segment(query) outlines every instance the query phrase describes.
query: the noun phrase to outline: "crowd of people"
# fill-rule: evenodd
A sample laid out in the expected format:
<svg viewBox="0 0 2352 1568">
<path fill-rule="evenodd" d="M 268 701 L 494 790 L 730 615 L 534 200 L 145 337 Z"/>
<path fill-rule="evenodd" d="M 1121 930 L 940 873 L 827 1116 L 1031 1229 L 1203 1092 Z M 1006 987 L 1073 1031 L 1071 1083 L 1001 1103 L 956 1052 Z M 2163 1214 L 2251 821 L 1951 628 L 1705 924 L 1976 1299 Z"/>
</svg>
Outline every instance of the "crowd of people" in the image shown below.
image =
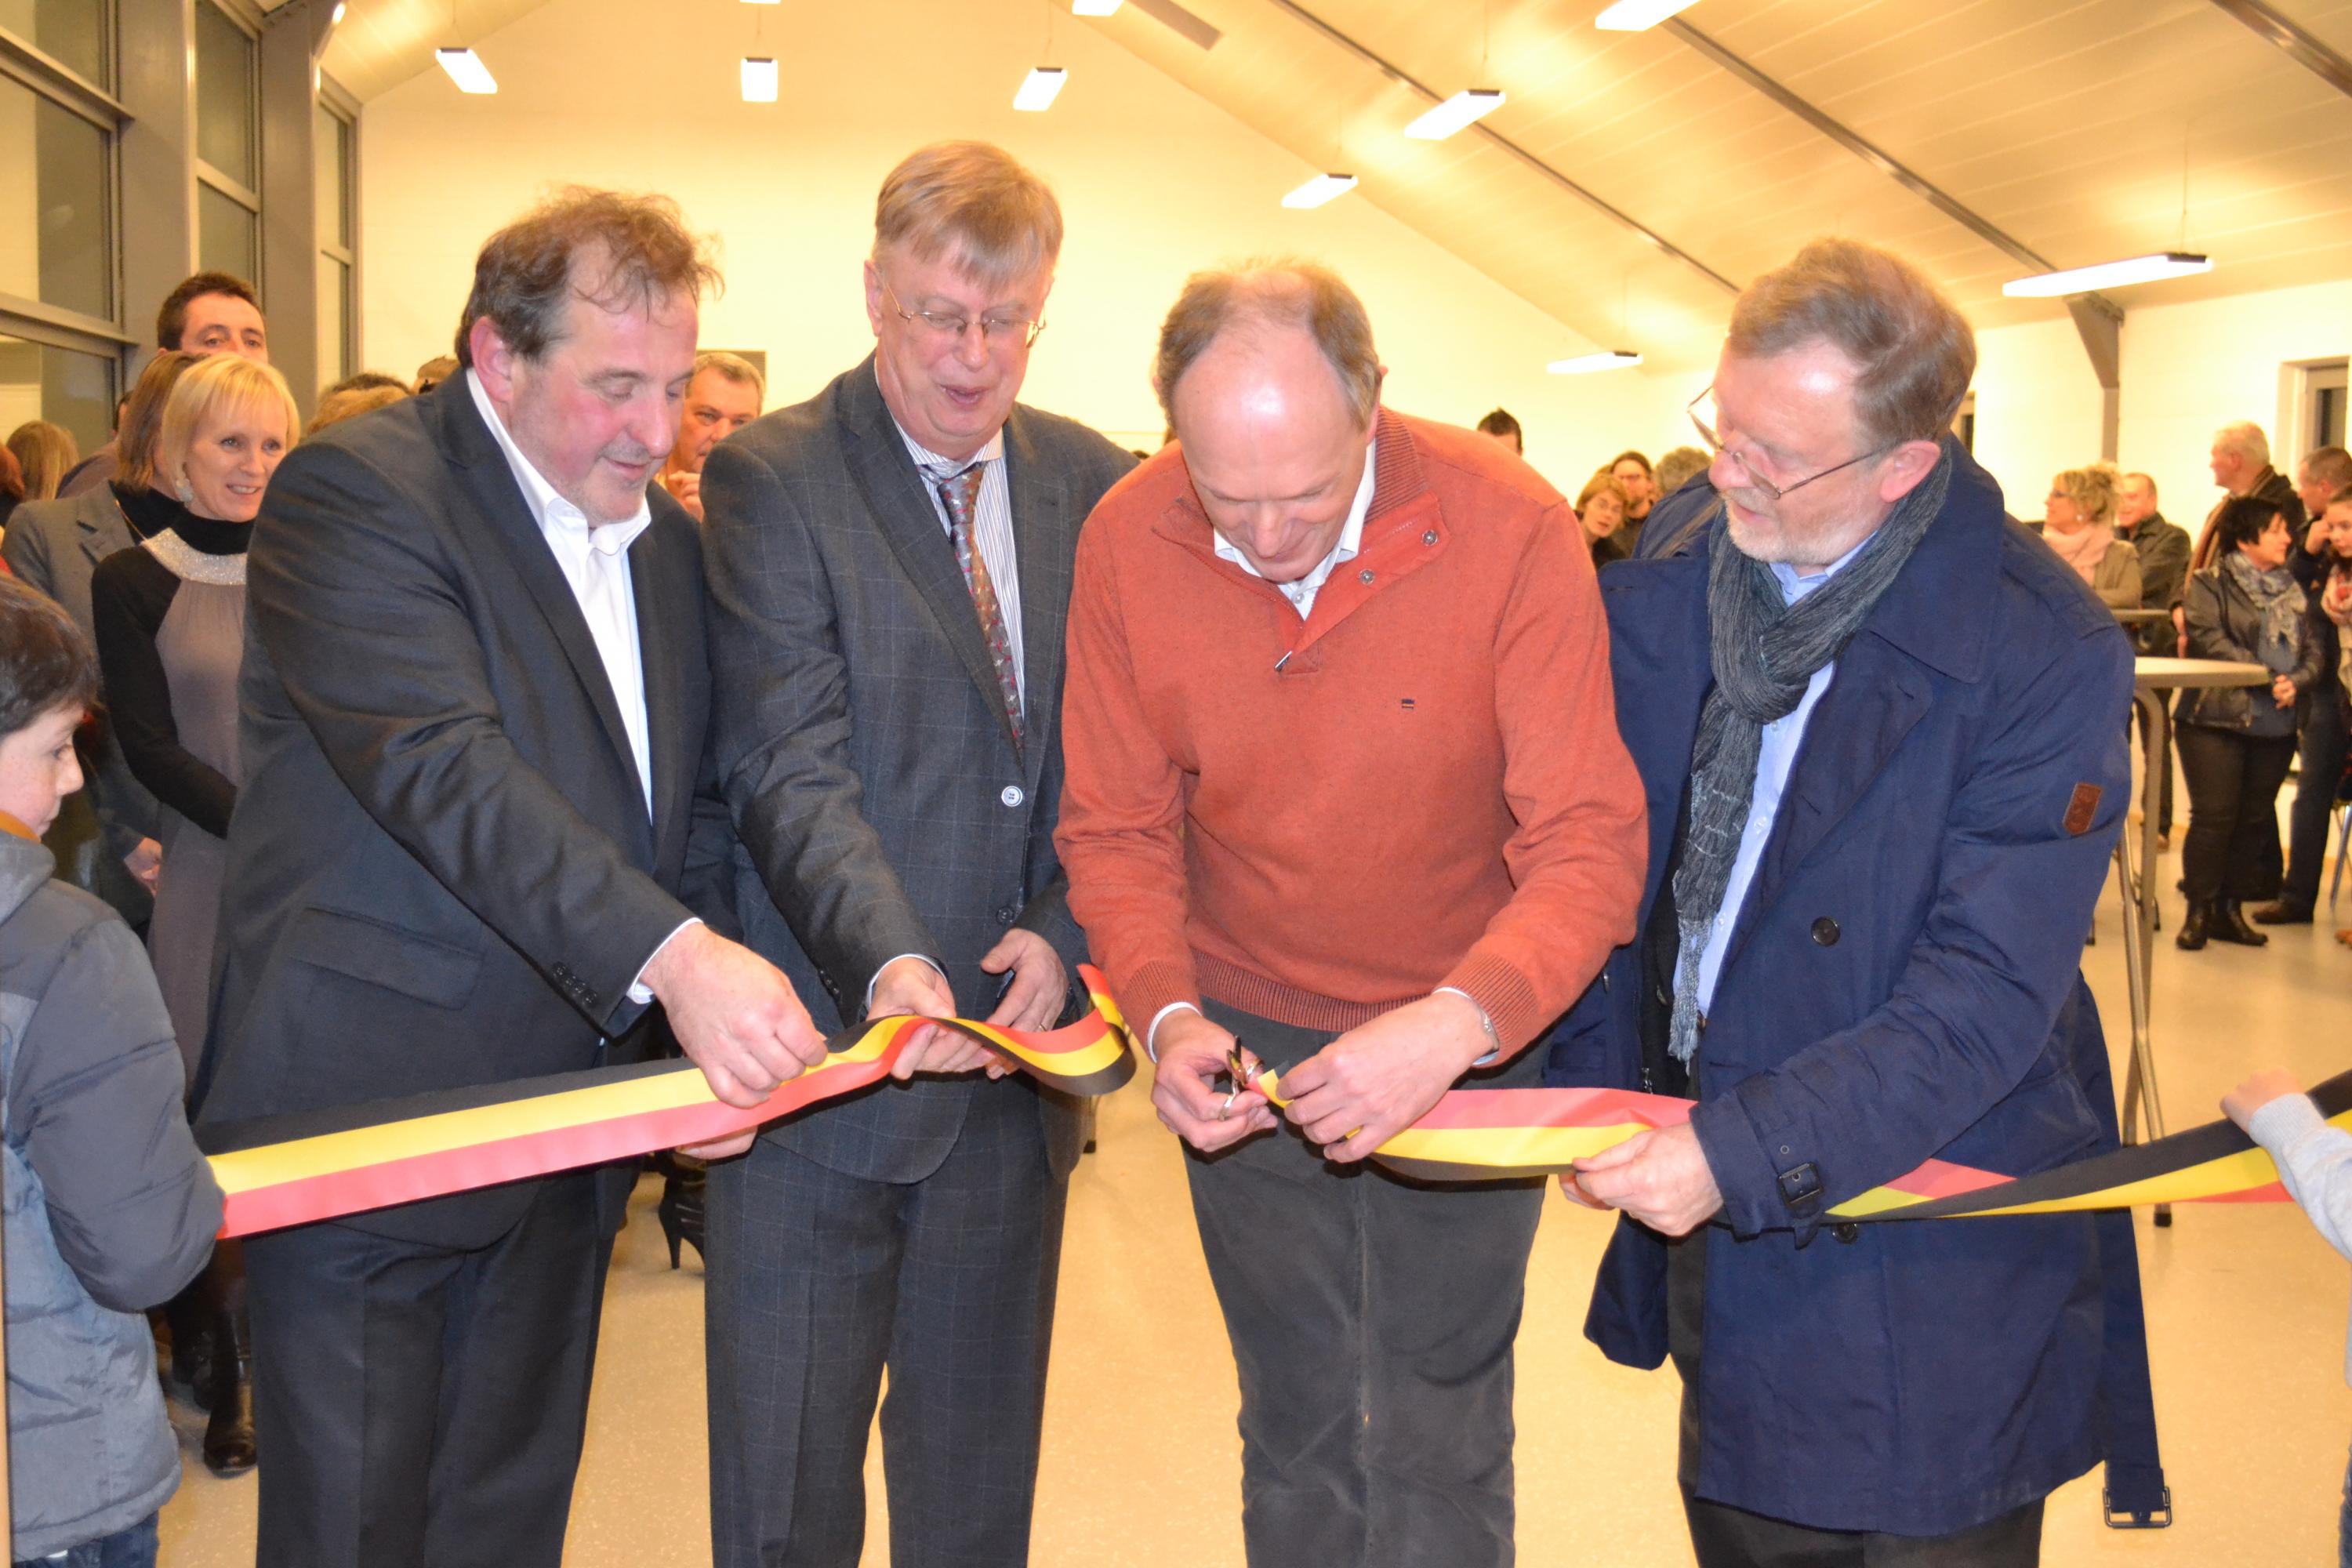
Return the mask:
<svg viewBox="0 0 2352 1568">
<path fill-rule="evenodd" d="M 1468 432 L 1388 409 L 1368 313 L 1336 272 L 1299 261 L 1197 272 L 1164 317 L 1151 377 L 1173 439 L 1148 458 L 1017 400 L 1059 262 L 1064 215 L 1048 187 L 999 148 L 953 142 L 916 151 L 883 184 L 860 293 L 877 348 L 804 401 L 770 412 L 761 367 L 698 342 L 716 266 L 667 200 L 567 190 L 487 239 L 447 359 L 330 387 L 303 429 L 250 287 L 208 272 L 174 290 L 111 442 L 84 458 L 47 426 L 8 439 L 28 492 L 1 540 L 0 924 L 15 1557 L 147 1564 L 178 1472 L 163 1384 L 209 1411 L 203 1457 L 224 1474 L 259 1466 L 259 1564 L 554 1564 L 562 1555 L 607 1266 L 635 1167 L 582 1169 L 212 1245 L 223 1200 L 189 1131 L 684 1053 L 723 1102 L 753 1109 L 861 1019 L 901 1015 L 1044 1029 L 1086 1006 L 1078 963 L 1100 966 L 1150 1061 L 1240 1375 L 1243 1531 L 1252 1563 L 1507 1563 L 1513 1553 L 1512 1365 L 1540 1182 L 1424 1185 L 1362 1162 L 1455 1086 L 1595 1086 L 1688 1096 L 1691 1115 L 1577 1163 L 1567 1195 L 1619 1215 L 1589 1327 L 1611 1358 L 1682 1374 L 1679 1484 L 1700 1563 L 2033 1563 L 2048 1493 L 2104 1461 L 2114 1509 L 2162 1507 L 2130 1220 L 2116 1214 L 1857 1228 L 1836 1205 L 1934 1157 L 2022 1175 L 2116 1145 L 2105 1045 L 2075 959 L 2126 805 L 2131 648 L 2108 609 L 2179 611 L 2134 625 L 2138 647 L 2263 664 L 2273 682 L 2182 705 L 2190 921 L 2200 941 L 2311 910 L 2300 858 L 2262 876 L 2259 822 L 2299 735 L 2324 809 L 2345 763 L 2338 627 L 2352 611 L 2352 475 L 2334 448 L 2305 458 L 2300 500 L 2242 426 L 2215 442 L 2224 500 L 2192 551 L 2142 475 L 2060 474 L 2037 543 L 1948 429 L 1975 366 L 1967 322 L 1909 263 L 1860 243 L 1819 241 L 1742 291 L 1692 447 L 1619 454 L 1567 500 L 1526 465 L 1505 410 Z M 661 1219 L 704 1251 L 713 1561 L 850 1565 L 863 1550 L 865 1447 L 878 1405 L 894 1562 L 1026 1560 L 1077 1104 L 927 1028 L 876 1090 L 683 1153 Z M 2267 1079 L 2232 1107 L 2279 1141 L 2309 1134 Z M 161 1305 L 170 1349 L 163 1384 L 144 1310 Z"/>
</svg>

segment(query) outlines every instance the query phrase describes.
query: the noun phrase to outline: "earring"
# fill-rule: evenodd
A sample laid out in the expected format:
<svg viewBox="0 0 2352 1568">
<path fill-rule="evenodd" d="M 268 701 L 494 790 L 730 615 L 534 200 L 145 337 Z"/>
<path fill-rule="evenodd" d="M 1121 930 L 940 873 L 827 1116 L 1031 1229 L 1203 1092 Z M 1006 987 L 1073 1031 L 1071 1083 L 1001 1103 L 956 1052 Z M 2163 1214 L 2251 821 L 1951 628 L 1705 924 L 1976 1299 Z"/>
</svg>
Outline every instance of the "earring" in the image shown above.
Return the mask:
<svg viewBox="0 0 2352 1568">
<path fill-rule="evenodd" d="M 192 507 L 195 498 L 192 487 L 184 477 L 176 482 L 175 490 L 177 498 L 183 506 Z"/>
</svg>

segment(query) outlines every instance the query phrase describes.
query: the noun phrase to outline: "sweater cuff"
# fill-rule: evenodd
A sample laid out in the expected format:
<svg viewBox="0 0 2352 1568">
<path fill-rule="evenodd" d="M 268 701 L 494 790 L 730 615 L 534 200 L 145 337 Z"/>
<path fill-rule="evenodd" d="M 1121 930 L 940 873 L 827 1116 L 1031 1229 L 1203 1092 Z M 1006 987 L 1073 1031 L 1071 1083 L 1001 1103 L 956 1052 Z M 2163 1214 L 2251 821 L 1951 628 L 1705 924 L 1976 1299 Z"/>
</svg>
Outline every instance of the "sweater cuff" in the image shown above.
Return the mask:
<svg viewBox="0 0 2352 1568">
<path fill-rule="evenodd" d="M 1114 988 L 1114 1001 L 1131 1029 L 1149 1029 L 1167 1007 L 1179 1004 L 1200 1006 L 1200 997 L 1196 978 L 1190 962 L 1162 959 L 1149 961 Z"/>
<path fill-rule="evenodd" d="M 1507 963 L 1473 951 L 1432 990 L 1457 990 L 1479 1006 L 1492 1024 L 1504 1056 L 1516 1056 L 1552 1020 L 1539 1016 L 1534 989 L 1523 973 Z"/>
<path fill-rule="evenodd" d="M 2247 1131 L 2253 1141 L 2278 1160 L 2291 1144 L 2326 1124 L 2307 1094 L 2294 1093 L 2280 1096 L 2259 1109 L 2250 1120 Z"/>
</svg>

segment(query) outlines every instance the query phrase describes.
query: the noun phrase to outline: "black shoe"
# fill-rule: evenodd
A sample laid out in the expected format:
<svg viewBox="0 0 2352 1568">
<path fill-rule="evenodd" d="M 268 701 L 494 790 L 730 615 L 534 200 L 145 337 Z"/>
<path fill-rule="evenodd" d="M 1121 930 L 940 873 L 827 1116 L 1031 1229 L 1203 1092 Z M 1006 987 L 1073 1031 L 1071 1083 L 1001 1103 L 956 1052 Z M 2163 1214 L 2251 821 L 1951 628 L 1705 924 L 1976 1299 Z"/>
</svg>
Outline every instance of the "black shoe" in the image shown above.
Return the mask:
<svg viewBox="0 0 2352 1568">
<path fill-rule="evenodd" d="M 2268 937 L 2247 921 L 2238 900 L 2223 900 L 2216 908 L 2208 933 L 2212 939 L 2253 947 L 2266 946 Z"/>
<path fill-rule="evenodd" d="M 670 1266 L 673 1270 L 679 1268 L 681 1241 L 688 1242 L 707 1264 L 708 1256 L 705 1242 L 705 1199 L 708 1173 L 698 1167 L 673 1163 L 656 1213 L 667 1247 Z"/>
<path fill-rule="evenodd" d="M 2175 937 L 2176 947 L 2188 951 L 2198 951 L 2205 947 L 2208 940 L 2209 906 L 2192 901 Z"/>
<path fill-rule="evenodd" d="M 2283 899 L 2260 906 L 2252 911 L 2252 920 L 2259 925 L 2307 925 L 2313 923 L 2313 907 L 2306 904 L 2293 904 Z"/>
<path fill-rule="evenodd" d="M 203 1442 L 203 1458 L 207 1468 L 219 1476 L 236 1475 L 256 1466 L 257 1453 L 251 1399 L 249 1321 L 241 1311 L 221 1314 L 215 1332 L 219 1349 L 213 1365 L 208 1420 Z"/>
<path fill-rule="evenodd" d="M 217 1350 L 217 1310 L 201 1299 L 202 1280 L 198 1279 L 164 1305 L 163 1314 L 170 1334 L 171 1347 L 166 1384 L 168 1392 L 178 1394 L 199 1411 L 210 1411 L 213 1389 L 214 1363 Z"/>
</svg>

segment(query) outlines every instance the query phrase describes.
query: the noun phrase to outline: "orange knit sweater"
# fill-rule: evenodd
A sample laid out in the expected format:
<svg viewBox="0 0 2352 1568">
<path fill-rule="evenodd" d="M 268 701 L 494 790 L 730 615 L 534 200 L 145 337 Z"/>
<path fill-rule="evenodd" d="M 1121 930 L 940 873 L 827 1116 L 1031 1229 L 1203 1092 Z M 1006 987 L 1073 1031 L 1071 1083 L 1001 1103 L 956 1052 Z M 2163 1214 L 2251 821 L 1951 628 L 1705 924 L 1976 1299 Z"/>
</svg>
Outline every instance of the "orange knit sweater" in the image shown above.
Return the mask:
<svg viewBox="0 0 2352 1568">
<path fill-rule="evenodd" d="M 1276 587 L 1218 558 L 1179 450 L 1165 449 L 1108 492 L 1087 521 L 1078 548 L 1069 623 L 1064 731 L 1066 782 L 1056 838 L 1073 909 L 1129 1021 L 1143 1029 L 1165 1005 L 1208 996 L 1259 1016 L 1312 1029 L 1343 1030 L 1449 984 L 1484 1005 L 1508 1050 L 1518 1050 L 1575 999 L 1614 946 L 1631 939 L 1645 858 L 1645 813 L 1639 778 L 1616 731 L 1603 619 L 1593 572 L 1570 507 L 1533 472 L 1484 437 L 1381 410 L 1376 430 L 1375 491 L 1360 552 L 1325 584 L 1305 622 Z"/>
</svg>

